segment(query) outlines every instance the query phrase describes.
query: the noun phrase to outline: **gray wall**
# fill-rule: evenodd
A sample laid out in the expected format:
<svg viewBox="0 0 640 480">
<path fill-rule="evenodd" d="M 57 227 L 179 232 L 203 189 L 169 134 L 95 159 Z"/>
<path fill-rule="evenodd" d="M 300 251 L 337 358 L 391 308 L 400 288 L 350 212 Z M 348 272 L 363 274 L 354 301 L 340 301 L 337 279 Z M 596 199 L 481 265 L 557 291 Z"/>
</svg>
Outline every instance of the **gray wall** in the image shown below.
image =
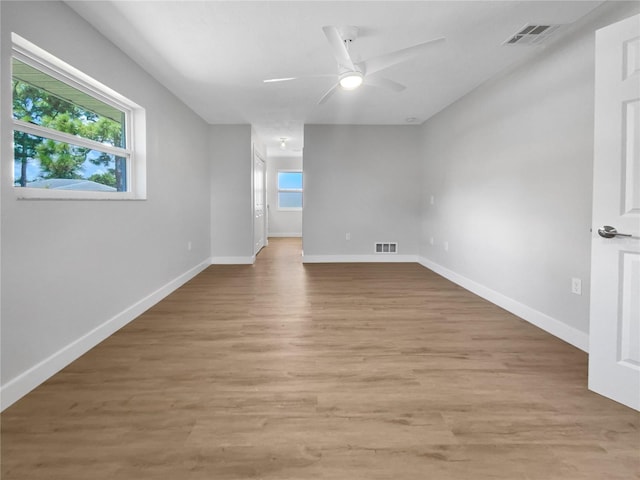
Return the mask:
<svg viewBox="0 0 640 480">
<path fill-rule="evenodd" d="M 549 47 L 534 60 L 482 86 L 425 123 L 422 132 L 423 182 L 423 207 L 420 250 L 422 256 L 463 276 L 585 333 L 589 330 L 589 299 L 594 97 L 594 30 L 632 14 L 638 5 L 627 4 L 602 6 L 580 24 L 569 38 Z M 582 296 L 571 294 L 571 277 L 582 278 Z M 447 253 L 443 247 L 446 240 L 450 246 Z"/>
<path fill-rule="evenodd" d="M 277 192 L 278 188 L 277 181 L 277 176 L 278 170 L 303 170 L 303 164 L 302 156 L 288 156 L 282 157 L 274 156 L 270 156 L 267 161 L 267 201 L 269 208 L 269 220 L 268 224 L 269 236 L 275 236 L 300 237 L 302 234 L 302 211 L 296 211 L 278 210 Z"/>
<path fill-rule="evenodd" d="M 305 258 L 309 255 L 372 255 L 375 241 L 398 242 L 399 254 L 414 255 L 418 253 L 420 206 L 420 167 L 419 142 L 420 128 L 415 126 L 306 125 L 304 132 L 304 165 L 305 185 L 303 219 L 303 244 Z M 351 233 L 351 241 L 344 240 L 347 232 Z"/>
<path fill-rule="evenodd" d="M 147 127 L 147 201 L 85 201 L 15 200 L 12 184 L 11 126 L 5 121 L 2 125 L 2 245 L 2 373 L 3 385 L 183 274 L 210 257 L 209 166 L 206 124 L 152 78 L 66 6 L 58 2 L 1 2 L 2 119 L 10 118 L 10 78 L 11 32 L 13 31 L 124 95 L 146 109 Z M 191 240 L 192 250 L 186 249 Z"/>
<path fill-rule="evenodd" d="M 214 263 L 225 263 L 229 261 L 240 261 L 240 257 L 248 261 L 253 255 L 252 157 L 251 159 L 252 134 L 250 125 L 217 125 L 209 127 L 209 135 L 211 158 L 211 186 L 212 190 L 211 205 L 211 253 Z"/>
</svg>

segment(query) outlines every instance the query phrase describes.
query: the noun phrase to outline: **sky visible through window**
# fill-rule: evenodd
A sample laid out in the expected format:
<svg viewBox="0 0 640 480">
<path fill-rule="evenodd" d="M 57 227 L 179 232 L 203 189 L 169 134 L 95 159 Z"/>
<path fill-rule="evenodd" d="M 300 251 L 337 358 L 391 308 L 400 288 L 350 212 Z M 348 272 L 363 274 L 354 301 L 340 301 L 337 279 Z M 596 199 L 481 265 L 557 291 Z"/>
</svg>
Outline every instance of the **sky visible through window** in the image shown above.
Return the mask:
<svg viewBox="0 0 640 480">
<path fill-rule="evenodd" d="M 278 172 L 278 186 L 279 190 L 293 189 L 297 189 L 301 190 L 303 185 L 302 178 L 302 172 Z"/>
<path fill-rule="evenodd" d="M 303 187 L 303 176 L 302 172 L 278 172 L 278 208 L 283 209 L 302 209 L 302 199 L 303 195 L 302 191 Z"/>
</svg>

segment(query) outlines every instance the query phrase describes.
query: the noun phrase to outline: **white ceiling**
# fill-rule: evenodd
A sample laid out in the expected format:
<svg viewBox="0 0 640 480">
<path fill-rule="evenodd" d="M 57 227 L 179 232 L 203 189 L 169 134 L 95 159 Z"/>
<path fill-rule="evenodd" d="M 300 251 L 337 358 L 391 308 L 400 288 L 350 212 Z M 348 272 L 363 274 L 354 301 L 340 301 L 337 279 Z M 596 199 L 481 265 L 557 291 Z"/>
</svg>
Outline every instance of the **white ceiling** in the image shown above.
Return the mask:
<svg viewBox="0 0 640 480">
<path fill-rule="evenodd" d="M 287 152 L 299 152 L 303 144 L 303 124 L 406 124 L 410 117 L 421 123 L 482 83 L 510 66 L 527 60 L 569 31 L 569 25 L 559 29 L 544 46 L 504 46 L 503 42 L 526 24 L 570 24 L 598 6 L 602 1 L 291 1 L 211 1 L 68 1 L 71 7 L 208 122 L 212 124 L 252 124 L 272 155 L 284 154 L 278 147 L 280 137 L 290 138 Z M 365 59 L 442 36 L 448 39 L 420 58 L 385 70 L 381 75 L 408 86 L 403 92 L 396 93 L 368 86 L 350 92 L 338 91 L 326 104 L 318 105 L 318 100 L 336 81 L 331 78 L 310 78 L 281 83 L 262 83 L 267 78 L 311 75 L 337 72 L 336 63 L 322 30 L 323 25 L 358 26 L 361 33 L 351 49 L 353 55 Z"/>
</svg>

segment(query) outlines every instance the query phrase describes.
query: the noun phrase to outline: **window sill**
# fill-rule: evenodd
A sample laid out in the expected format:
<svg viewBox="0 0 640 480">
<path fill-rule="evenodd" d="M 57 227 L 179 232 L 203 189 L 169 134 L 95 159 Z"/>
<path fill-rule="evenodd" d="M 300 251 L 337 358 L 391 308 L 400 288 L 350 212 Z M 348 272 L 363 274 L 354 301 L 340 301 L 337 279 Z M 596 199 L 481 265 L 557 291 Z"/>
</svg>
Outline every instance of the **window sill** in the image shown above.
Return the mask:
<svg viewBox="0 0 640 480">
<path fill-rule="evenodd" d="M 107 200 L 111 201 L 124 200 L 146 200 L 146 195 L 137 195 L 133 192 L 100 192 L 88 191 L 56 190 L 40 189 L 20 187 L 13 187 L 16 200 Z"/>
</svg>

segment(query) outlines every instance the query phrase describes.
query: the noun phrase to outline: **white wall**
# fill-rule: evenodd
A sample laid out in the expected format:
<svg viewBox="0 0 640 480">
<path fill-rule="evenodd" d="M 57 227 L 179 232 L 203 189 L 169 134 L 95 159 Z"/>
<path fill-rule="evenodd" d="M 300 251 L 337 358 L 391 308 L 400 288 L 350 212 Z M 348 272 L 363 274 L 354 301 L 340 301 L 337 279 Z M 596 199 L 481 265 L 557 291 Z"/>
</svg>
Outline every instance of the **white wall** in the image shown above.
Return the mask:
<svg viewBox="0 0 640 480">
<path fill-rule="evenodd" d="M 482 86 L 425 123 L 422 132 L 424 164 L 422 222 L 420 253 L 427 261 L 445 268 L 471 286 L 479 287 L 495 299 L 501 298 L 571 342 L 586 350 L 589 326 L 589 299 L 594 93 L 594 29 L 627 16 L 638 6 L 628 3 L 623 5 L 607 5 L 598 9 L 567 39 L 546 49 L 534 60 Z M 571 294 L 571 277 L 582 279 L 582 296 Z M 448 242 L 449 252 L 445 251 L 443 242 Z"/>
<path fill-rule="evenodd" d="M 215 125 L 209 127 L 209 141 L 211 156 L 211 186 L 212 190 L 211 205 L 211 254 L 213 263 L 253 263 L 253 219 L 252 160 L 251 156 L 252 140 L 251 125 Z"/>
<path fill-rule="evenodd" d="M 303 246 L 305 261 L 328 260 L 347 260 L 360 258 L 364 260 L 403 259 L 402 255 L 415 256 L 418 252 L 420 209 L 420 176 L 419 137 L 421 130 L 416 126 L 306 125 L 304 133 L 304 169 L 305 183 L 303 221 Z M 395 256 L 361 257 L 373 254 L 375 241 L 398 242 L 399 255 Z M 346 232 L 351 233 L 351 240 L 345 240 Z"/>
<path fill-rule="evenodd" d="M 2 23 L 1 34 L 1 77 L 2 120 L 10 118 L 10 79 L 11 31 L 18 34 L 129 98 L 146 109 L 147 127 L 147 201 L 87 201 L 15 200 L 12 184 L 11 126 L 5 121 L 1 125 L 2 171 L 2 263 L 2 336 L 1 341 L 2 359 L 1 378 L 3 407 L 32 388 L 206 266 L 210 255 L 209 166 L 206 124 L 145 72 L 61 2 L 0 2 Z M 192 250 L 186 248 L 191 240 Z"/>
<path fill-rule="evenodd" d="M 269 236 L 278 237 L 300 237 L 302 234 L 302 211 L 282 210 L 278 210 L 277 191 L 278 191 L 277 176 L 279 170 L 303 170 L 303 164 L 302 155 L 297 156 L 269 156 L 267 163 L 267 201 L 269 209 L 269 220 L 268 224 L 269 232 Z"/>
</svg>

